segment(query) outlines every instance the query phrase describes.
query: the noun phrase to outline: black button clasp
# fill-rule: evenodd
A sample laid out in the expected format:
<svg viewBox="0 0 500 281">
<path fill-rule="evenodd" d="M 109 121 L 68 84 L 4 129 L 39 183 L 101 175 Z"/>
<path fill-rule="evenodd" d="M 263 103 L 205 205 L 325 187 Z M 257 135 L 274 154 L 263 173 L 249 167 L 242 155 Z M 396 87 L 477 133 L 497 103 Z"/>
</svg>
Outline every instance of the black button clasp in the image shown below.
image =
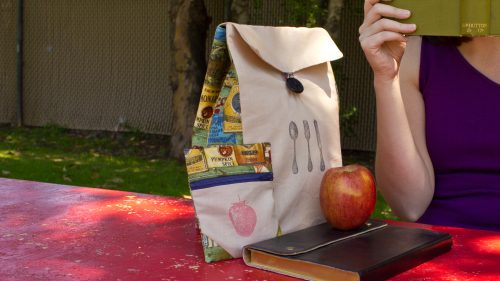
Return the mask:
<svg viewBox="0 0 500 281">
<path fill-rule="evenodd" d="M 302 83 L 297 79 L 294 77 L 293 73 L 284 73 L 284 74 L 286 78 L 286 85 L 289 90 L 295 93 L 299 94 L 303 92 L 304 91 L 304 87 Z"/>
</svg>

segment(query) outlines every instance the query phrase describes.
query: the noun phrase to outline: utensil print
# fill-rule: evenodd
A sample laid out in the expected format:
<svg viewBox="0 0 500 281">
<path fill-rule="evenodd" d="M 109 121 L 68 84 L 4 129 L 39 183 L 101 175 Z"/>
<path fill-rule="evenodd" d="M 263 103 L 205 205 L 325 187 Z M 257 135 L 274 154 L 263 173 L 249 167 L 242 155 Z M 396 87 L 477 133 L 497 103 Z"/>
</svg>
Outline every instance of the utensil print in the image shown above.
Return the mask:
<svg viewBox="0 0 500 281">
<path fill-rule="evenodd" d="M 294 143 L 294 150 L 292 168 L 292 172 L 293 174 L 297 174 L 298 172 L 298 167 L 296 159 L 296 140 L 298 136 L 298 128 L 295 122 L 294 121 L 290 121 L 289 128 L 289 132 L 290 136 Z"/>
<path fill-rule="evenodd" d="M 303 120 L 304 129 L 305 137 L 307 141 L 308 151 L 308 171 L 311 172 L 313 168 L 313 164 L 311 159 L 310 146 L 310 136 L 311 138 L 309 124 L 307 120 Z"/>
<path fill-rule="evenodd" d="M 325 164 L 322 151 L 322 147 L 321 140 L 318 123 L 317 120 L 314 120 L 314 124 L 316 135 L 318 146 L 320 153 L 320 170 L 323 171 L 325 170 Z"/>
</svg>

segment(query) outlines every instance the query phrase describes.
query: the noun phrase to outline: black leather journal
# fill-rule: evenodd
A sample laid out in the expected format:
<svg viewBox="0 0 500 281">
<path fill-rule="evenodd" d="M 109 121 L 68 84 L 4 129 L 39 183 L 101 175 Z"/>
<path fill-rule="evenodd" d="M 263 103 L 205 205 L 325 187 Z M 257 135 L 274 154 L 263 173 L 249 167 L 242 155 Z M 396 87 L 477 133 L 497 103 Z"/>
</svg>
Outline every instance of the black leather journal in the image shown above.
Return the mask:
<svg viewBox="0 0 500 281">
<path fill-rule="evenodd" d="M 416 266 L 437 256 L 451 249 L 452 243 L 451 236 L 447 233 L 437 232 L 425 229 L 395 226 L 376 220 L 369 220 L 362 228 L 352 231 L 341 231 L 333 229 L 329 224 L 325 223 L 281 236 L 249 245 L 245 247 L 243 257 L 246 264 L 250 266 L 304 279 L 315 280 L 383 280 Z"/>
</svg>

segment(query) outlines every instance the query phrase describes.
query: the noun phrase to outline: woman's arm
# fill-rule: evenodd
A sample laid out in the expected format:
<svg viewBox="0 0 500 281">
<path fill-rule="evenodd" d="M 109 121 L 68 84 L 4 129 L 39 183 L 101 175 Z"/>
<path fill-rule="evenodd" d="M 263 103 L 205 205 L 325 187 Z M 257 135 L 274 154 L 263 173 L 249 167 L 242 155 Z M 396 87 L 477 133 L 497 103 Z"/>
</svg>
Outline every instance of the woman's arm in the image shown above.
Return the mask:
<svg viewBox="0 0 500 281">
<path fill-rule="evenodd" d="M 404 219 L 415 221 L 424 213 L 432 198 L 434 190 L 434 174 L 432 164 L 427 150 L 425 136 L 425 116 L 423 100 L 418 85 L 420 57 L 420 45 L 421 41 L 419 37 L 412 37 L 409 41 L 401 63 L 399 74 L 393 81 L 375 81 L 377 117 L 376 175 L 379 189 L 395 213 Z"/>
<path fill-rule="evenodd" d="M 400 10 L 386 5 L 380 4 L 378 0 L 365 0 L 365 20 L 360 29 L 360 43 L 374 72 L 374 84 L 376 96 L 377 120 L 376 174 L 378 187 L 382 194 L 396 214 L 405 219 L 414 221 L 422 215 L 428 206 L 432 198 L 434 190 L 434 175 L 432 166 L 425 143 L 425 131 L 424 108 L 422 97 L 418 87 L 418 80 L 420 49 L 420 39 L 416 36 L 409 40 L 401 34 L 413 31 L 415 26 L 401 24 L 387 18 L 405 18 L 409 16 Z"/>
</svg>

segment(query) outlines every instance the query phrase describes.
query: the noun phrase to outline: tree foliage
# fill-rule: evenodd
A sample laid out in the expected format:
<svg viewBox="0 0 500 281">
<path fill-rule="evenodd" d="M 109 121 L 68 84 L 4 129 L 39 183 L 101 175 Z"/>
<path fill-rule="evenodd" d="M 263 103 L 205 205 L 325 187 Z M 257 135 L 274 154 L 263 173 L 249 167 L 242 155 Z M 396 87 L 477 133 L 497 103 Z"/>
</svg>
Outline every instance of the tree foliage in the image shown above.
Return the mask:
<svg viewBox="0 0 500 281">
<path fill-rule="evenodd" d="M 290 17 L 290 19 L 294 25 L 299 25 L 311 27 L 323 27 L 328 30 L 334 39 L 338 39 L 339 33 L 339 28 L 338 28 L 341 18 L 341 14 L 345 0 L 286 0 L 286 8 Z"/>
<path fill-rule="evenodd" d="M 286 8 L 291 20 L 294 25 L 304 25 L 310 27 L 323 26 L 328 12 L 327 8 L 328 6 L 328 0 L 286 0 Z"/>
</svg>

